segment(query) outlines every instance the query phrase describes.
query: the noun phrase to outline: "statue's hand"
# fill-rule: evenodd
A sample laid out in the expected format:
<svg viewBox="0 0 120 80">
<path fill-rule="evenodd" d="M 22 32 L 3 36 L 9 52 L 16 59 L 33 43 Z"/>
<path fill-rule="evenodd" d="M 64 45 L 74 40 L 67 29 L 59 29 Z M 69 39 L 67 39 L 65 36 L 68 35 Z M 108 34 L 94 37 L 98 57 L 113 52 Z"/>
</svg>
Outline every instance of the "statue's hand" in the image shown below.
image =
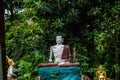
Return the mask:
<svg viewBox="0 0 120 80">
<path fill-rule="evenodd" d="M 52 62 L 51 58 L 50 60 L 49 58 L 49 62 Z"/>
</svg>

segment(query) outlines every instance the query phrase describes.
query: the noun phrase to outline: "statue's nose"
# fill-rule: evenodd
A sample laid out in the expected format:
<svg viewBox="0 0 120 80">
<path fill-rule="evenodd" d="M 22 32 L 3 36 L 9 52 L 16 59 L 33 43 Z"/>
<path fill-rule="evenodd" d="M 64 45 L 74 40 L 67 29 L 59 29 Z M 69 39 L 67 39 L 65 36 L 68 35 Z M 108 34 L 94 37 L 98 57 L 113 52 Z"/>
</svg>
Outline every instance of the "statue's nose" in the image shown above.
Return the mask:
<svg viewBox="0 0 120 80">
<path fill-rule="evenodd" d="M 60 41 L 60 39 L 57 39 L 57 41 Z"/>
</svg>

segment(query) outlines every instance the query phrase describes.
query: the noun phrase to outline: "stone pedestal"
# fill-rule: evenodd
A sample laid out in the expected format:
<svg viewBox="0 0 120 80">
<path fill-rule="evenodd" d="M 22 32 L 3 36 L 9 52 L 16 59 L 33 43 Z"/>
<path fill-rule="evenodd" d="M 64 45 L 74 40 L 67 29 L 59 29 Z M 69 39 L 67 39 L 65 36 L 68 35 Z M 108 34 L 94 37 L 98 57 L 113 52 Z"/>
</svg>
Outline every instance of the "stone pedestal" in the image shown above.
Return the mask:
<svg viewBox="0 0 120 80">
<path fill-rule="evenodd" d="M 68 67 L 42 67 L 38 68 L 38 74 L 41 78 L 41 80 L 82 80 L 80 76 L 80 67 L 75 66 L 72 66 Z"/>
</svg>

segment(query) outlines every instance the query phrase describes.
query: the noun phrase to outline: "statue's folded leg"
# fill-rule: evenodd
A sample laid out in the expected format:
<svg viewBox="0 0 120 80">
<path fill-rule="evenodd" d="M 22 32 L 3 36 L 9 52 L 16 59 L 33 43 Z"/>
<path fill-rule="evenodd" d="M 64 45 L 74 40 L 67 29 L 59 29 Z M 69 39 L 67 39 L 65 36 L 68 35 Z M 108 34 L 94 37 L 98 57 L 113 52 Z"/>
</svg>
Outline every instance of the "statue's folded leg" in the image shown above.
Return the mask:
<svg viewBox="0 0 120 80">
<path fill-rule="evenodd" d="M 41 63 L 40 62 L 39 67 L 55 67 L 59 65 L 56 63 Z"/>
<path fill-rule="evenodd" d="M 78 62 L 74 62 L 76 63 L 67 63 L 59 65 L 57 66 L 61 67 L 65 67 L 74 66 L 80 66 L 80 63 Z"/>
</svg>

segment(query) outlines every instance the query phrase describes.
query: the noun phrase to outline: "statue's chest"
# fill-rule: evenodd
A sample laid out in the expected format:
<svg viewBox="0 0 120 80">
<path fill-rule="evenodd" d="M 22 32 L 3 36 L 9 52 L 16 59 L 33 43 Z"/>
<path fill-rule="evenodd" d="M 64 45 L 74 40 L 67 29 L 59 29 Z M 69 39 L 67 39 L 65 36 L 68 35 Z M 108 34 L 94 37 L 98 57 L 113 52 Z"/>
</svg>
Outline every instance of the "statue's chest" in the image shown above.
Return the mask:
<svg viewBox="0 0 120 80">
<path fill-rule="evenodd" d="M 62 46 L 58 47 L 53 47 L 53 50 L 54 56 L 62 55 L 64 47 Z"/>
</svg>

